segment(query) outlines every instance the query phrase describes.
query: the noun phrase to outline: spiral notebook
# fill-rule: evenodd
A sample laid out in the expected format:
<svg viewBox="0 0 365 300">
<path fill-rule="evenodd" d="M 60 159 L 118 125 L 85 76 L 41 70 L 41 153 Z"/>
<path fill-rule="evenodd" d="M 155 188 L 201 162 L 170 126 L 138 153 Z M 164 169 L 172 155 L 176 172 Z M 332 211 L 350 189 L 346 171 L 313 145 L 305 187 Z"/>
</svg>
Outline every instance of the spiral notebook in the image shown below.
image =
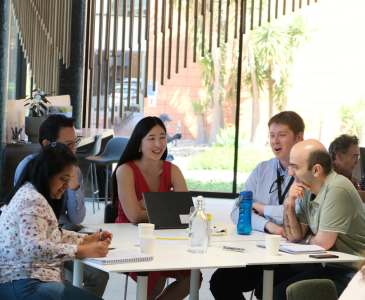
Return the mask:
<svg viewBox="0 0 365 300">
<path fill-rule="evenodd" d="M 83 258 L 82 260 L 90 262 L 97 264 L 105 265 L 120 264 L 126 263 L 145 262 L 153 260 L 153 256 L 133 251 L 127 248 L 119 248 L 117 249 L 109 250 L 109 252 L 106 257 L 98 258 Z"/>
<path fill-rule="evenodd" d="M 315 245 L 310 245 L 297 243 L 281 242 L 279 246 L 280 251 L 292 254 L 313 254 L 326 253 L 325 249 L 319 246 Z M 259 247 L 266 248 L 265 242 L 258 242 L 255 244 Z"/>
</svg>

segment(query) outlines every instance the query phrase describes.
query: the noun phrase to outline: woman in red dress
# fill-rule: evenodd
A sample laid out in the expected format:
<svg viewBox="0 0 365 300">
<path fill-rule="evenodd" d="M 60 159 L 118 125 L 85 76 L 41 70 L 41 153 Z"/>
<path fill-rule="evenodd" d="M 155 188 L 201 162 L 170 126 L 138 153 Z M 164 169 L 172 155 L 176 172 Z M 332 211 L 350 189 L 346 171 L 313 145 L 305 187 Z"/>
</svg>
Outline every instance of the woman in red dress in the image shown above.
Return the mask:
<svg viewBox="0 0 365 300">
<path fill-rule="evenodd" d="M 118 217 L 115 223 L 148 223 L 148 219 L 142 195 L 143 192 L 170 192 L 172 188 L 176 192 L 188 192 L 185 180 L 180 170 L 177 166 L 166 161 L 167 153 L 167 148 L 166 129 L 162 121 L 156 117 L 144 117 L 136 126 L 111 178 L 112 189 L 112 201 L 114 207 L 118 206 Z M 173 300 L 183 299 L 189 294 L 190 286 L 190 271 L 186 270 L 180 271 L 155 271 L 149 273 L 148 282 L 148 300 L 157 299 L 175 299 Z M 164 289 L 166 278 L 174 278 L 177 280 Z M 130 276 L 136 281 L 136 273 L 130 273 Z"/>
</svg>

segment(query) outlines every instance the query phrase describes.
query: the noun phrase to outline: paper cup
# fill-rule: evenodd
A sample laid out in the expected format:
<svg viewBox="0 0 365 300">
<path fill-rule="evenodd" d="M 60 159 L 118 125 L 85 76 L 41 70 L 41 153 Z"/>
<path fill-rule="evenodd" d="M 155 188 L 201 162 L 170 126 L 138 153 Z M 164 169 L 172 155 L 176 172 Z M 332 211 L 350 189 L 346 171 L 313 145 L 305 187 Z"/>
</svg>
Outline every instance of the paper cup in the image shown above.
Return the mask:
<svg viewBox="0 0 365 300">
<path fill-rule="evenodd" d="M 280 241 L 281 237 L 280 235 L 276 235 L 266 234 L 265 237 L 266 251 L 266 255 L 275 256 L 279 255 L 278 254 Z"/>
<path fill-rule="evenodd" d="M 154 224 L 144 223 L 139 223 L 138 226 L 139 232 L 139 236 L 153 236 L 154 232 L 155 225 Z"/>
<path fill-rule="evenodd" d="M 140 236 L 140 245 L 141 253 L 147 254 L 149 255 L 153 255 L 154 253 L 155 237 L 153 236 Z"/>
</svg>

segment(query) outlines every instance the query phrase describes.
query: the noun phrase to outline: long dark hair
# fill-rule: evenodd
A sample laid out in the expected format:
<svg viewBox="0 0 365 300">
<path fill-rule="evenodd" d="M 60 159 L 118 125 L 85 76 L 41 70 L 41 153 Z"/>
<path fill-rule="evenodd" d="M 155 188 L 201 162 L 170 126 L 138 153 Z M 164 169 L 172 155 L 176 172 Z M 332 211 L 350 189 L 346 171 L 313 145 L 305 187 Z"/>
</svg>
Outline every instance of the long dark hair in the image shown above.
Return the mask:
<svg viewBox="0 0 365 300">
<path fill-rule="evenodd" d="M 70 165 L 77 165 L 77 159 L 73 152 L 64 144 L 55 142 L 42 148 L 36 156 L 31 160 L 28 163 L 22 172 L 16 184 L 9 194 L 5 196 L 4 200 L 5 204 L 9 204 L 20 187 L 26 182 L 30 182 L 47 201 L 52 208 L 58 220 L 59 219 L 62 206 L 62 199 L 51 199 L 50 194 L 50 186 L 49 182 L 55 175 L 60 173 L 66 167 Z"/>
<path fill-rule="evenodd" d="M 118 167 L 124 163 L 140 159 L 142 156 L 142 152 L 139 152 L 140 147 L 142 140 L 148 133 L 151 129 L 157 125 L 162 127 L 166 134 L 166 129 L 164 124 L 160 118 L 156 117 L 146 117 L 140 120 L 134 129 L 127 145 L 119 160 L 117 165 L 111 177 L 111 191 L 112 207 L 114 208 L 118 206 L 118 185 L 116 175 L 116 171 Z M 161 158 L 161 160 L 165 160 L 167 156 L 167 147 Z"/>
</svg>

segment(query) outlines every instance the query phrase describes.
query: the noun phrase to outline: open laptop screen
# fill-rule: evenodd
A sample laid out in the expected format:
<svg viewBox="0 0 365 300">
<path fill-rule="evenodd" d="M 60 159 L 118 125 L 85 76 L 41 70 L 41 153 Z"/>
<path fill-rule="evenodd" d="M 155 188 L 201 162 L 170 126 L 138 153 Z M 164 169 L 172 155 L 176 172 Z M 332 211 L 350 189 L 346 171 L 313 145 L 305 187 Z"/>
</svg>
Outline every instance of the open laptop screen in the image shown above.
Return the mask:
<svg viewBox="0 0 365 300">
<path fill-rule="evenodd" d="M 150 223 L 155 224 L 156 229 L 181 229 L 189 227 L 189 218 L 190 208 L 194 205 L 191 194 L 188 192 L 145 192 L 147 193 L 142 193 L 144 200 L 148 217 Z"/>
</svg>

